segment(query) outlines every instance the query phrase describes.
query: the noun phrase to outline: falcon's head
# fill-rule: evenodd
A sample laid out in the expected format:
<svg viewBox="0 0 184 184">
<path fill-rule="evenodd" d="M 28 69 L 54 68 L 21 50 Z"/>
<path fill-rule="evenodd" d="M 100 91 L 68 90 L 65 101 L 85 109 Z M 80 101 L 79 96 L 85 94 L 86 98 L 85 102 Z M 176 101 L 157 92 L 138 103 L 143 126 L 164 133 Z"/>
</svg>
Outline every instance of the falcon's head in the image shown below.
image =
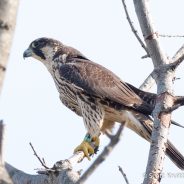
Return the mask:
<svg viewBox="0 0 184 184">
<path fill-rule="evenodd" d="M 82 55 L 79 51 L 71 47 L 63 45 L 62 43 L 56 40 L 50 38 L 42 37 L 44 38 L 39 38 L 33 41 L 25 51 L 24 50 L 23 56 L 24 58 L 28 57 L 32 57 L 43 62 L 43 63 L 47 65 L 51 62 L 55 61 L 59 61 L 62 62 L 63 60 L 63 58 L 70 57 L 77 57 L 86 58 L 86 57 Z"/>
<path fill-rule="evenodd" d="M 62 50 L 63 44 L 60 42 L 56 40 L 48 38 L 42 37 L 44 38 L 39 38 L 35 40 L 29 45 L 28 49 L 24 51 L 23 56 L 24 58 L 28 57 L 32 57 L 36 59 L 41 61 L 48 60 L 52 60 L 54 56 L 58 50 Z"/>
</svg>

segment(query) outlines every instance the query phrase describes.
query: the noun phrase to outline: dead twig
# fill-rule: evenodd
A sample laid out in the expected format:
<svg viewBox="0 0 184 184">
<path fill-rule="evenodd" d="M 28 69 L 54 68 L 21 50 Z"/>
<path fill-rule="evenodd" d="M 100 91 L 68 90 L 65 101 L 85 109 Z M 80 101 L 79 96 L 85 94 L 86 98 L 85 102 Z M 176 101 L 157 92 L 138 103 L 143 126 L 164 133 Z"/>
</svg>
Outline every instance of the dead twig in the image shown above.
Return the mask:
<svg viewBox="0 0 184 184">
<path fill-rule="evenodd" d="M 146 57 L 144 56 L 142 57 L 143 59 L 149 57 L 150 57 L 149 52 L 146 46 L 140 37 L 137 30 L 135 28 L 133 24 L 133 21 L 132 21 L 128 12 L 127 7 L 125 1 L 126 0 L 122 0 L 122 2 L 126 16 L 127 19 L 132 31 L 140 44 L 147 54 L 146 53 Z"/>
<path fill-rule="evenodd" d="M 151 57 L 149 55 L 145 55 L 141 57 L 141 59 L 145 59 Z"/>
<path fill-rule="evenodd" d="M 34 153 L 34 154 L 37 158 L 41 164 L 45 169 L 50 169 L 50 168 L 46 166 L 44 159 L 41 159 L 36 152 L 32 144 L 33 143 L 29 143 Z"/>
<path fill-rule="evenodd" d="M 128 179 L 121 166 L 118 166 L 118 168 L 124 179 L 126 183 L 126 184 L 130 184 L 129 183 Z"/>
</svg>

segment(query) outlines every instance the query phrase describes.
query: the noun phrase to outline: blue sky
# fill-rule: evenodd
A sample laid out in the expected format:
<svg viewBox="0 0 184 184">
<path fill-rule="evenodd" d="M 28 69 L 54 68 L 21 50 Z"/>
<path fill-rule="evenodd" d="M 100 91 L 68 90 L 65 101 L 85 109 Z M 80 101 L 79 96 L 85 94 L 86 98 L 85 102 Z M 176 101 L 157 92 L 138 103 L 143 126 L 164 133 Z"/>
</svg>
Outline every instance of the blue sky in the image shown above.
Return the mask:
<svg viewBox="0 0 184 184">
<path fill-rule="evenodd" d="M 6 124 L 5 147 L 5 160 L 20 169 L 28 173 L 35 173 L 35 168 L 41 167 L 40 164 L 34 156 L 28 142 L 31 142 L 39 154 L 44 157 L 49 166 L 59 160 L 68 158 L 72 153 L 74 148 L 80 143 L 85 134 L 85 129 L 81 118 L 76 115 L 61 104 L 58 93 L 52 80 L 45 67 L 39 62 L 33 59 L 23 60 L 22 53 L 34 39 L 45 36 L 57 39 L 68 45 L 75 47 L 92 60 L 103 65 L 117 74 L 123 80 L 139 87 L 140 85 L 153 69 L 152 64 L 150 59 L 141 60 L 141 56 L 145 55 L 144 51 L 140 46 L 130 29 L 123 11 L 121 0 L 116 1 L 104 0 L 99 1 L 95 0 L 91 1 L 81 0 L 76 1 L 72 0 L 57 0 L 49 1 L 39 0 L 26 1 L 20 0 L 20 5 L 18 13 L 16 30 L 3 89 L 0 106 L 0 113 Z M 104 164 L 100 166 L 94 174 L 88 179 L 87 184 L 98 183 L 102 182 L 119 184 L 124 182 L 117 166 L 120 165 L 126 173 L 131 183 L 141 183 L 145 170 L 149 148 L 149 144 L 128 129 L 125 129 L 119 144 Z M 184 30 L 183 19 L 183 10 L 184 2 L 179 0 L 174 1 L 158 0 L 151 1 L 151 12 L 154 18 L 157 31 L 162 34 L 183 34 Z M 183 183 L 184 178 L 179 177 L 173 178 L 169 177 L 169 173 L 182 173 L 171 162 L 168 158 L 166 158 L 164 168 L 164 175 L 162 183 L 167 184 L 175 183 L 179 184 Z M 180 38 L 160 38 L 164 51 L 171 57 L 183 43 L 184 39 Z M 171 126 L 169 137 L 181 151 L 184 155 L 183 129 Z M 180 95 L 184 95 L 183 78 L 184 65 L 182 64 L 177 72 L 177 77 L 182 78 L 174 83 L 175 94 Z M 138 31 L 140 31 L 131 0 L 127 5 L 134 23 Z M 181 108 L 173 113 L 173 119 L 183 124 L 183 108 Z M 77 165 L 76 169 L 86 169 L 91 163 L 86 159 L 82 163 Z M 100 151 L 108 143 L 108 139 L 102 136 Z"/>
</svg>

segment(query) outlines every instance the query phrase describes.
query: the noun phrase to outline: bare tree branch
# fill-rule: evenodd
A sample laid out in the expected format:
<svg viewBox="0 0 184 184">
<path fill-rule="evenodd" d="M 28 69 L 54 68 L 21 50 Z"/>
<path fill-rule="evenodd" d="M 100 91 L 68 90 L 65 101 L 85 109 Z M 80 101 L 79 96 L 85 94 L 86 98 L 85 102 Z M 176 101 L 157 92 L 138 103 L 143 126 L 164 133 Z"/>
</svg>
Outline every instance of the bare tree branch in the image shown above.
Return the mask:
<svg viewBox="0 0 184 184">
<path fill-rule="evenodd" d="M 0 167 L 0 174 L 2 173 L 1 169 L 3 169 L 3 177 L 7 175 L 9 177 L 10 175 L 10 177 L 13 182 L 13 184 L 28 184 L 26 183 L 33 184 L 76 184 L 80 176 L 80 173 L 73 170 L 72 166 L 80 162 L 84 159 L 84 154 L 81 150 L 73 154 L 70 158 L 56 162 L 52 168 L 47 167 L 45 164 L 38 155 L 35 150 L 31 143 L 30 142 L 31 147 L 33 150 L 34 154 L 38 159 L 41 163 L 44 168 L 45 169 L 38 169 L 37 173 L 40 175 L 32 175 L 24 173 L 24 172 L 19 170 L 7 163 L 5 163 L 5 170 L 4 171 L 4 167 Z M 4 184 L 11 184 L 11 182 L 7 183 Z M 0 176 L 0 181 L 2 181 L 1 179 L 1 174 Z M 9 176 L 7 174 L 8 172 Z"/>
<path fill-rule="evenodd" d="M 50 168 L 46 166 L 45 161 L 44 161 L 39 157 L 34 148 L 32 144 L 33 143 L 29 143 L 34 153 L 34 154 L 37 158 L 41 164 L 44 168 L 48 169 Z"/>
<path fill-rule="evenodd" d="M 170 65 L 171 68 L 175 69 L 181 64 L 184 59 L 184 45 L 182 45 L 182 46 L 176 53 L 173 57 L 172 59 L 172 63 Z"/>
<path fill-rule="evenodd" d="M 0 93 L 1 93 L 4 77 L 8 60 L 10 49 L 11 44 L 12 42 L 14 29 L 15 27 L 17 10 L 18 8 L 19 0 L 0 0 Z"/>
<path fill-rule="evenodd" d="M 0 0 L 0 93 L 1 93 L 4 77 L 6 69 L 6 67 L 9 55 L 10 48 L 13 37 L 14 28 L 15 28 L 16 17 L 18 6 L 19 1 L 17 0 Z M 4 170 L 3 165 L 4 167 L 3 156 L 3 130 L 4 126 L 2 121 L 0 121 L 0 179 L 1 183 L 3 178 L 1 177 L 5 177 L 7 175 L 6 172 L 2 171 Z M 8 183 L 12 183 L 9 181 L 5 182 Z"/>
<path fill-rule="evenodd" d="M 117 132 L 114 136 L 108 136 L 110 139 L 110 143 L 106 146 L 102 152 L 93 163 L 86 171 L 81 177 L 79 181 L 77 182 L 81 184 L 85 182 L 89 176 L 93 173 L 100 164 L 106 160 L 107 156 L 109 156 L 109 155 L 112 151 L 115 146 L 116 146 L 120 139 L 120 137 L 125 125 L 124 121 L 120 126 Z"/>
<path fill-rule="evenodd" d="M 128 12 L 127 6 L 126 5 L 125 0 L 122 0 L 122 2 L 126 16 L 127 19 L 132 31 L 140 44 L 144 49 L 145 50 L 147 54 L 144 56 L 142 56 L 142 59 L 149 57 L 150 57 L 149 52 L 146 46 L 140 37 L 138 33 L 133 24 L 133 21 L 132 21 Z M 145 80 L 141 86 L 140 85 L 140 89 L 145 91 L 149 91 L 155 83 L 155 79 L 154 79 L 156 76 L 154 70 Z"/>
<path fill-rule="evenodd" d="M 62 168 L 61 166 L 60 171 L 53 173 L 55 172 L 51 172 L 47 175 L 42 174 L 40 175 L 33 175 L 27 174 L 17 169 L 10 165 L 11 164 L 6 163 L 5 165 L 6 169 L 10 175 L 14 184 L 35 184 L 75 184 L 79 177 L 77 171 L 75 174 L 74 171 L 69 168 L 65 167 L 68 164 L 63 164 L 64 168 Z"/>
<path fill-rule="evenodd" d="M 174 55 L 172 60 L 174 61 L 172 62 L 177 62 L 177 60 L 179 60 L 184 59 L 184 45 L 182 45 L 180 49 L 177 51 L 175 55 Z"/>
<path fill-rule="evenodd" d="M 3 184 L 12 184 L 12 182 L 7 172 L 4 167 L 3 152 L 3 145 L 4 129 L 4 125 L 2 120 L 0 120 L 0 183 Z"/>
<path fill-rule="evenodd" d="M 125 1 L 126 0 L 122 0 L 122 2 L 126 16 L 127 19 L 132 31 L 140 44 L 147 54 L 147 55 L 145 56 L 150 57 L 149 54 L 148 50 L 146 46 L 140 37 L 137 30 L 135 28 L 133 24 L 133 21 L 132 21 L 128 12 L 127 7 Z"/>
<path fill-rule="evenodd" d="M 126 183 L 126 184 L 130 184 L 129 183 L 128 179 L 121 166 L 118 166 L 118 168 L 124 179 Z"/>
<path fill-rule="evenodd" d="M 26 183 L 33 184 L 61 184 L 72 184 L 81 183 L 85 180 L 82 180 L 78 181 L 80 176 L 79 172 L 75 172 L 72 168 L 74 165 L 83 160 L 84 156 L 84 152 L 77 152 L 72 156 L 68 159 L 56 162 L 52 168 L 48 169 L 41 169 L 37 172 L 41 175 L 33 175 L 27 174 L 15 168 L 9 164 L 5 162 L 5 167 L 11 178 L 14 184 L 28 184 Z M 110 146 L 105 148 L 103 152 L 102 151 L 103 155 L 97 158 L 99 161 L 95 160 L 98 162 L 97 165 L 95 163 L 93 164 L 97 166 L 95 168 L 101 163 L 105 160 L 106 157 L 110 154 L 111 150 L 116 145 L 119 140 L 121 132 L 122 131 L 124 126 L 122 124 L 115 136 L 114 134 L 114 136 L 109 144 Z M 89 174 L 88 172 L 88 177 L 93 171 Z M 86 176 L 83 175 L 84 179 Z"/>
<path fill-rule="evenodd" d="M 141 57 L 141 59 L 145 59 L 151 57 L 149 55 L 145 55 Z"/>
<path fill-rule="evenodd" d="M 162 67 L 164 70 L 156 77 L 157 85 L 158 97 L 157 102 L 155 108 L 153 112 L 154 121 L 154 125 L 151 140 L 152 140 L 150 148 L 149 156 L 146 171 L 146 176 L 149 176 L 144 178 L 144 184 L 153 183 L 151 184 L 156 184 L 160 183 L 161 178 L 160 178 L 163 167 L 164 162 L 167 139 L 170 125 L 171 115 L 170 113 L 165 114 L 160 112 L 164 109 L 172 107 L 173 103 L 173 96 L 171 95 L 173 91 L 172 88 L 172 84 L 174 76 L 174 72 L 169 72 L 163 67 L 171 62 L 167 57 L 162 50 L 160 44 L 158 40 L 158 34 L 155 30 L 151 16 L 149 10 L 149 1 L 143 0 L 133 0 L 136 12 L 140 25 L 146 44 L 154 65 L 155 69 Z M 151 175 L 153 177 L 148 177 Z"/>
<path fill-rule="evenodd" d="M 146 91 L 150 91 L 150 90 L 153 86 L 155 83 L 155 79 L 153 78 L 157 78 L 155 76 L 155 71 L 153 71 L 145 80 L 141 85 L 139 88 L 140 89 Z"/>
<path fill-rule="evenodd" d="M 82 160 L 84 156 L 83 152 L 79 152 L 77 153 L 68 159 L 56 162 L 52 168 L 48 169 L 41 169 L 38 171 L 39 175 L 33 175 L 27 174 L 22 171 L 19 170 L 7 163 L 5 163 L 5 167 L 11 178 L 14 184 L 28 184 L 26 183 L 33 184 L 76 184 L 80 176 L 78 172 L 77 172 L 72 169 L 72 165 L 76 164 L 77 163 Z"/>
</svg>

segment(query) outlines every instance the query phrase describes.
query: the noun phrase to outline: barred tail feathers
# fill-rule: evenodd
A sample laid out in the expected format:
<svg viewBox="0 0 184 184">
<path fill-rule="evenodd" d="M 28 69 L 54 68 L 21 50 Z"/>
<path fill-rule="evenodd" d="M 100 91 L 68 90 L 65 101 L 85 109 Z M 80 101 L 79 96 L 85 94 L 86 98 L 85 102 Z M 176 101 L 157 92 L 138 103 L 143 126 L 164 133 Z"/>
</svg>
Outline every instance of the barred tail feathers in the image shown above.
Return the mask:
<svg viewBox="0 0 184 184">
<path fill-rule="evenodd" d="M 184 157 L 171 142 L 168 140 L 168 145 L 166 150 L 166 154 L 175 165 L 182 170 L 184 170 Z"/>
<path fill-rule="evenodd" d="M 152 119 L 148 116 L 143 115 L 143 114 L 132 112 L 127 112 L 127 115 L 129 120 L 127 126 L 127 127 L 131 129 L 135 132 L 140 136 L 144 138 L 145 139 L 150 142 L 151 140 L 151 136 L 153 123 Z M 169 158 L 176 166 L 182 170 L 184 170 L 184 157 L 172 143 L 168 140 L 167 144 L 166 153 L 166 154 Z"/>
</svg>

